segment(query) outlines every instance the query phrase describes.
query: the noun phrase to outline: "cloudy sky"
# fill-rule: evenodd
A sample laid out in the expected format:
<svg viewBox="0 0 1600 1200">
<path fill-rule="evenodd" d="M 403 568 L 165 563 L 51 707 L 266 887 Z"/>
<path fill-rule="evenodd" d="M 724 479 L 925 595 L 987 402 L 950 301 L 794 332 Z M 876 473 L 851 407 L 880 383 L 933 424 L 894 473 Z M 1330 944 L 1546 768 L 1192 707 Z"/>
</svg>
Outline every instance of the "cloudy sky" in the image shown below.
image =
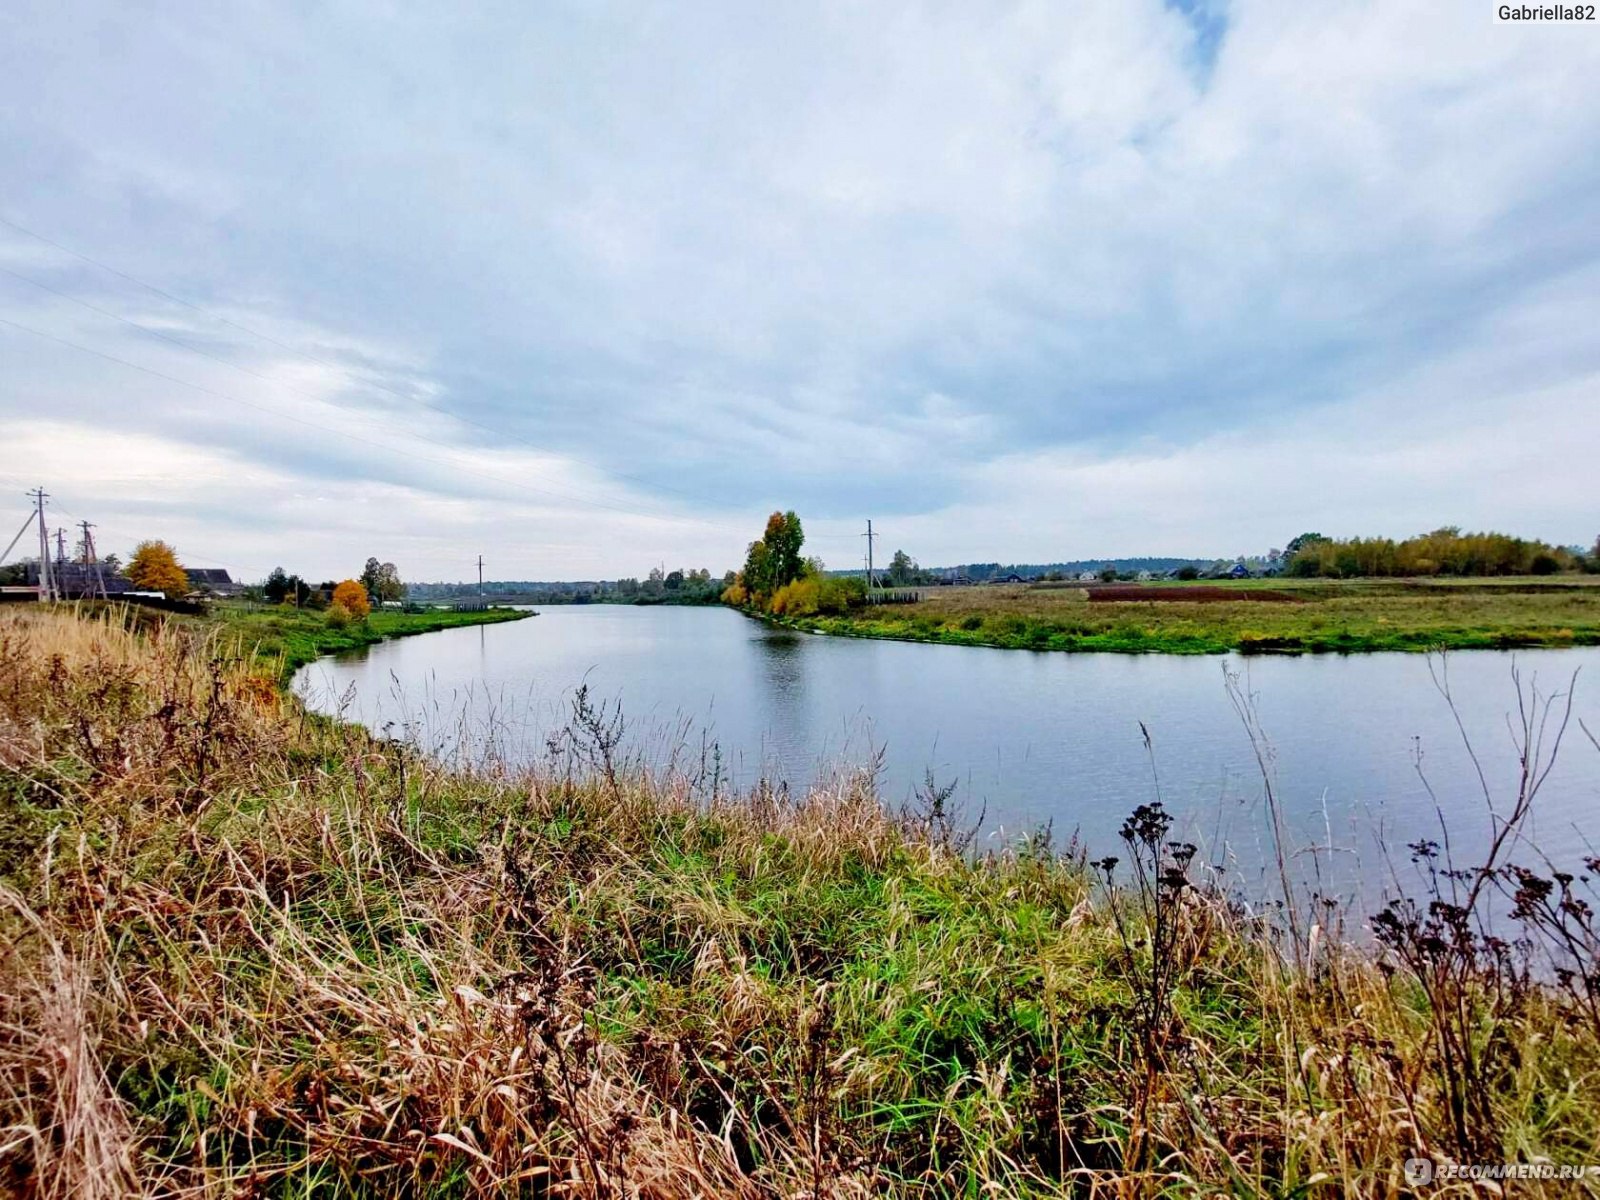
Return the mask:
<svg viewBox="0 0 1600 1200">
<path fill-rule="evenodd" d="M 482 551 L 495 578 L 611 578 L 656 564 L 731 567 L 772 508 L 797 508 L 830 566 L 858 562 L 865 518 L 924 563 L 1260 552 L 1300 532 L 1405 534 L 1450 523 L 1588 543 L 1600 529 L 1600 26 L 1498 24 L 1491 3 L 1067 0 L 1028 4 L 565 3 L 427 7 L 350 2 L 245 5 L 11 0 L 0 8 L 0 447 L 0 518 L 19 524 L 35 483 L 54 494 L 55 521 L 97 520 L 103 550 L 165 536 L 187 560 L 257 578 L 277 562 L 317 577 L 349 574 L 376 553 L 413 578 L 466 578 Z"/>
</svg>

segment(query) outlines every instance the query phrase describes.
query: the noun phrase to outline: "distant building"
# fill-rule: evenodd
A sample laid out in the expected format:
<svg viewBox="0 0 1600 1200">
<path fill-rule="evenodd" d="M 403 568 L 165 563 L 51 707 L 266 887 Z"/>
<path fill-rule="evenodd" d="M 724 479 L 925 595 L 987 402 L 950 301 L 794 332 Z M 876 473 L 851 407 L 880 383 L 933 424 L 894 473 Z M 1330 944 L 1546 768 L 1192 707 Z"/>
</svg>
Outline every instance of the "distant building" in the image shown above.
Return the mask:
<svg viewBox="0 0 1600 1200">
<path fill-rule="evenodd" d="M 227 570 L 218 568 L 185 568 L 191 592 L 220 596 L 236 596 L 242 591 L 242 586 L 234 582 Z"/>
<path fill-rule="evenodd" d="M 1244 563 L 1236 563 L 1226 572 L 1227 577 L 1237 579 L 1250 577 L 1251 573 Z"/>
<path fill-rule="evenodd" d="M 1077 577 L 1078 582 L 1090 583 L 1098 581 L 1099 576 L 1097 572 L 1090 570 L 1086 570 L 1079 573 Z"/>
<path fill-rule="evenodd" d="M 126 578 L 103 567 L 68 562 L 51 564 L 52 580 L 57 591 L 66 599 L 81 599 L 102 595 L 118 595 L 131 590 L 131 584 Z M 31 588 L 37 588 L 40 583 L 38 562 L 25 564 L 25 584 Z"/>
</svg>

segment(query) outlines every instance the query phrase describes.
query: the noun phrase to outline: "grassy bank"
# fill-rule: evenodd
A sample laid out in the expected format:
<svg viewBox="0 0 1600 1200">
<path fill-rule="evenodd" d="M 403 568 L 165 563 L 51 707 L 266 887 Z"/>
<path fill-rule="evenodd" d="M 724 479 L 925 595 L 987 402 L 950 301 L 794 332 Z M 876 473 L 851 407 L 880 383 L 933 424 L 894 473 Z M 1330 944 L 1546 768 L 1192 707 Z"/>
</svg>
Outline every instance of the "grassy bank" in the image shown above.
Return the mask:
<svg viewBox="0 0 1600 1200">
<path fill-rule="evenodd" d="M 374 611 L 364 620 L 338 628 L 328 624 L 325 613 L 274 606 L 249 608 L 241 604 L 217 604 L 199 624 L 215 624 L 232 640 L 277 677 L 285 680 L 302 666 L 322 656 L 365 647 L 387 639 L 460 627 L 516 620 L 534 615 L 527 610 L 493 609 L 475 611 L 430 610 L 422 612 Z"/>
<path fill-rule="evenodd" d="M 1452 1161 L 1600 1162 L 1600 1023 L 1582 988 L 1532 984 L 1515 953 L 1416 917 L 1384 961 L 1341 942 L 1333 909 L 1290 938 L 1226 900 L 1165 837 L 1159 807 L 1135 813 L 1113 869 L 1035 838 L 983 859 L 965 854 L 937 797 L 914 813 L 886 813 L 861 778 L 810 791 L 728 795 L 713 776 L 649 778 L 626 757 L 612 716 L 581 699 L 542 769 L 518 776 L 453 775 L 347 726 L 303 720 L 282 698 L 176 622 L 136 635 L 117 625 L 36 611 L 0 614 L 0 1194 L 43 1196 L 153 1194 L 490 1196 L 1397 1195 L 1407 1154 Z M 1595 979 L 1592 952 L 1574 978 Z"/>
<path fill-rule="evenodd" d="M 1093 589 L 1061 585 L 934 588 L 921 603 L 863 608 L 847 615 L 782 618 L 780 624 L 828 634 L 1022 649 L 1161 653 L 1406 651 L 1600 644 L 1600 582 L 1576 577 L 1553 583 L 1543 579 L 1430 582 L 1257 580 L 1226 583 L 1144 585 L 1148 599 L 1095 600 Z M 1240 599 L 1184 599 L 1197 588 L 1241 593 Z M 1281 594 L 1286 600 L 1242 598 L 1245 591 Z"/>
</svg>

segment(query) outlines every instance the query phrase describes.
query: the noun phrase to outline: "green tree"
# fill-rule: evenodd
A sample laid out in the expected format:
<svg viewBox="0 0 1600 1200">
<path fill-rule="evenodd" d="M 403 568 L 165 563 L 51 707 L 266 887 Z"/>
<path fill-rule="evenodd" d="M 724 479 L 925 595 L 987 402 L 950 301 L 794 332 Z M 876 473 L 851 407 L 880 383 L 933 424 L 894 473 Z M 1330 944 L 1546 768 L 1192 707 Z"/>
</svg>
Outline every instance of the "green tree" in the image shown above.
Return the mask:
<svg viewBox="0 0 1600 1200">
<path fill-rule="evenodd" d="M 282 603 L 290 591 L 290 581 L 289 577 L 281 566 L 276 566 L 267 577 L 263 585 L 263 596 L 266 602 L 273 604 Z"/>
<path fill-rule="evenodd" d="M 799 517 L 792 510 L 785 513 L 775 512 L 769 517 L 763 539 L 770 551 L 773 588 L 782 586 L 800 577 L 805 566 L 801 553 L 804 542 L 804 534 Z"/>
<path fill-rule="evenodd" d="M 749 544 L 745 563 L 742 573 L 742 582 L 745 589 L 753 595 L 770 595 L 775 589 L 773 582 L 772 557 L 770 550 L 764 539 L 759 539 Z"/>
<path fill-rule="evenodd" d="M 807 564 L 801 553 L 804 542 L 804 534 L 800 519 L 793 511 L 772 513 L 768 519 L 763 536 L 748 545 L 744 567 L 729 592 L 739 597 L 738 603 L 752 602 L 763 605 L 769 603 L 779 590 L 807 574 Z"/>
<path fill-rule="evenodd" d="M 919 564 L 902 550 L 897 549 L 892 557 L 888 573 L 890 582 L 895 586 L 908 586 L 916 582 L 919 575 Z"/>
<path fill-rule="evenodd" d="M 358 579 L 372 601 L 397 601 L 403 598 L 406 590 L 394 563 L 381 562 L 375 557 L 370 557 Z"/>
</svg>

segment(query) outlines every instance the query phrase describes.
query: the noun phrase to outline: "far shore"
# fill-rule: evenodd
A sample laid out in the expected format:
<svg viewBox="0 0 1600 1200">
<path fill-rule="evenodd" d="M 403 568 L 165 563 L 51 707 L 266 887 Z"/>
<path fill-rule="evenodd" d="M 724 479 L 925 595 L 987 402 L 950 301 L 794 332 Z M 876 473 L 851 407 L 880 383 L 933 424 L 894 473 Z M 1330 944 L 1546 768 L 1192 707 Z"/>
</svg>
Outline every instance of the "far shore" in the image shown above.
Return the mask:
<svg viewBox="0 0 1600 1200">
<path fill-rule="evenodd" d="M 768 615 L 748 609 L 740 610 L 781 627 L 829 635 L 1044 651 L 1189 654 L 1254 653 L 1334 653 L 1566 647 L 1600 644 L 1600 577 L 1570 575 L 1416 580 L 1249 580 L 1100 585 L 1048 583 L 923 588 L 917 602 L 870 605 L 841 614 Z"/>
</svg>

